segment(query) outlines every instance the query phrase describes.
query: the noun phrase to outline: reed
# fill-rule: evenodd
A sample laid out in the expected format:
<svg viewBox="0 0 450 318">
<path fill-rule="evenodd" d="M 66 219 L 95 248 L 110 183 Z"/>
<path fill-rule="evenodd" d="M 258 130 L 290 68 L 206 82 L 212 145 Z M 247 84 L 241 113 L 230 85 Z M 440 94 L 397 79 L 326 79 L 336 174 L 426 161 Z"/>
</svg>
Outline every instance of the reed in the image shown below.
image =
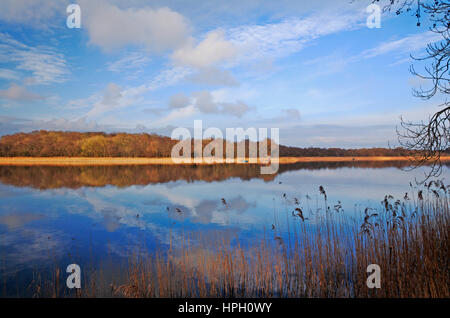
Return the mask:
<svg viewBox="0 0 450 318">
<path fill-rule="evenodd" d="M 333 209 L 327 205 L 325 188 L 321 187 L 319 192 L 325 197 L 325 209 L 308 210 L 308 219 L 301 207 L 295 208 L 284 222 L 278 222 L 272 226 L 272 231 L 259 241 L 244 247 L 225 240 L 212 247 L 199 244 L 187 237 L 176 248 L 172 246 L 168 253 L 142 257 L 135 255 L 131 258 L 126 283 L 113 287 L 115 295 L 127 297 L 395 297 L 450 297 L 449 284 L 450 280 L 449 243 L 449 192 L 442 182 L 431 182 L 425 190 L 415 191 L 413 199 L 406 195 L 401 201 L 386 195 L 378 210 L 366 208 L 361 214 L 362 223 L 343 214 L 338 203 Z M 369 289 L 366 284 L 368 276 L 366 269 L 369 264 L 378 264 L 381 269 L 381 288 Z"/>
<path fill-rule="evenodd" d="M 11 166 L 15 165 L 20 166 L 106 166 L 129 165 L 210 165 L 219 163 L 195 162 L 193 160 L 180 164 L 173 162 L 172 158 L 168 157 L 0 157 L 0 166 Z M 410 163 L 411 158 L 406 156 L 339 156 L 333 156 L 321 157 L 317 156 L 315 157 L 288 157 L 272 158 L 272 162 L 277 162 L 281 164 L 288 164 L 314 162 L 356 162 L 379 161 L 383 162 L 396 161 L 405 161 Z M 233 163 L 239 165 L 250 165 L 244 161 L 249 161 L 251 158 L 237 158 Z M 258 163 L 263 164 L 268 162 L 268 158 L 254 158 Z M 444 163 L 450 161 L 450 156 L 443 156 L 439 159 Z"/>
</svg>

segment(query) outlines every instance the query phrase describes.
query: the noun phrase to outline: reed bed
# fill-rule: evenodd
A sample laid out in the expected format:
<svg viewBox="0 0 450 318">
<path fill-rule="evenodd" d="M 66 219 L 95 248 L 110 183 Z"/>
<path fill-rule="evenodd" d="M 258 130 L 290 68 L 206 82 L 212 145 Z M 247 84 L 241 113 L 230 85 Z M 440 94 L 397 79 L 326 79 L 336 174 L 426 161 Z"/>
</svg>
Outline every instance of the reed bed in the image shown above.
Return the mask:
<svg viewBox="0 0 450 318">
<path fill-rule="evenodd" d="M 0 165 L 4 165 L 9 166 L 13 165 L 22 166 L 102 166 L 119 165 L 211 165 L 220 163 L 197 162 L 192 159 L 180 164 L 173 162 L 172 158 L 168 157 L 77 157 L 0 157 Z M 388 161 L 411 161 L 411 157 L 401 156 L 354 156 L 343 156 L 339 157 L 335 156 L 327 157 L 290 157 L 268 158 L 235 158 L 232 164 L 243 164 L 248 165 L 248 161 L 254 161 L 260 164 L 266 164 L 270 161 L 282 164 L 291 164 L 303 162 L 345 162 Z M 441 162 L 450 162 L 450 156 L 441 156 Z"/>
<path fill-rule="evenodd" d="M 406 297 L 449 297 L 450 270 L 449 255 L 449 192 L 442 182 L 432 182 L 423 190 L 417 190 L 411 199 L 407 193 L 401 201 L 386 195 L 378 210 L 366 208 L 361 214 L 360 223 L 341 212 L 339 203 L 332 207 L 328 206 L 325 189 L 321 187 L 320 192 L 324 199 L 324 207 L 304 212 L 300 206 L 278 219 L 264 238 L 247 246 L 234 245 L 229 241 L 223 241 L 212 248 L 203 246 L 187 237 L 177 247 L 171 246 L 167 253 L 145 256 L 134 255 L 130 260 L 126 283 L 113 287 L 114 295 L 128 297 L 387 297 L 391 298 Z M 370 264 L 378 264 L 381 269 L 381 288 L 368 288 L 366 282 L 369 274 L 366 267 Z"/>
</svg>

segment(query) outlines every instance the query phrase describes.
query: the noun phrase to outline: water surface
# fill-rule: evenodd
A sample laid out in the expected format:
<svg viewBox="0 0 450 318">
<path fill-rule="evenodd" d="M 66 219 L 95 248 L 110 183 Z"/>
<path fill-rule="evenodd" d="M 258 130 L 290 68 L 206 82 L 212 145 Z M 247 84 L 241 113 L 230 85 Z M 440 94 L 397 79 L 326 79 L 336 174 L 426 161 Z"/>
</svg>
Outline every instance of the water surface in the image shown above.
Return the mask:
<svg viewBox="0 0 450 318">
<path fill-rule="evenodd" d="M 75 262 L 83 266 L 108 259 L 114 262 L 124 261 L 137 247 L 144 248 L 149 252 L 167 249 L 170 244 L 175 244 L 185 234 L 200 234 L 211 242 L 224 239 L 245 243 L 262 237 L 271 227 L 277 215 L 291 211 L 297 201 L 304 211 L 314 210 L 321 207 L 323 199 L 318 190 L 320 185 L 325 188 L 330 206 L 340 202 L 342 209 L 341 213 L 358 216 L 365 207 L 377 207 L 387 193 L 402 199 L 411 190 L 410 185 L 416 179 L 422 179 L 426 168 L 404 171 L 406 162 L 366 162 L 302 163 L 280 166 L 278 175 L 260 175 L 258 166 L 246 165 L 184 166 L 96 166 L 90 167 L 0 166 L 0 278 L 2 283 L 10 289 L 25 282 L 35 271 Z M 447 165 L 443 170 L 441 178 L 449 180 L 450 170 Z"/>
</svg>

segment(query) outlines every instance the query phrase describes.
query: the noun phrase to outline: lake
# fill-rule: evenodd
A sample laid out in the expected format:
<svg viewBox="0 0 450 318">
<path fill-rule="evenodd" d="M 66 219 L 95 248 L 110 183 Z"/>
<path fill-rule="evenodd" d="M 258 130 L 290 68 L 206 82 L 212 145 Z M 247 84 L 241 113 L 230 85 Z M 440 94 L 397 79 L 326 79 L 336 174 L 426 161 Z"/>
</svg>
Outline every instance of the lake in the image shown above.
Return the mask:
<svg viewBox="0 0 450 318">
<path fill-rule="evenodd" d="M 359 218 L 366 207 L 378 207 L 386 194 L 402 199 L 415 185 L 415 178 L 422 181 L 426 167 L 410 171 L 405 170 L 407 162 L 401 161 L 387 162 L 355 162 L 301 163 L 281 166 L 277 175 L 259 175 L 259 166 L 251 165 L 170 166 L 109 166 L 75 167 L 25 166 L 0 166 L 0 281 L 5 295 L 25 295 L 27 283 L 35 273 L 58 265 L 64 267 L 74 262 L 82 267 L 125 263 L 128 257 L 137 250 L 149 252 L 166 250 L 188 233 L 193 239 L 201 239 L 211 243 L 224 239 L 245 244 L 270 232 L 280 215 L 288 215 L 298 205 L 307 213 L 319 213 L 323 206 L 323 195 L 319 191 L 320 186 L 324 187 L 329 205 L 340 213 Z M 450 171 L 448 164 L 444 168 L 440 178 L 448 182 Z"/>
</svg>

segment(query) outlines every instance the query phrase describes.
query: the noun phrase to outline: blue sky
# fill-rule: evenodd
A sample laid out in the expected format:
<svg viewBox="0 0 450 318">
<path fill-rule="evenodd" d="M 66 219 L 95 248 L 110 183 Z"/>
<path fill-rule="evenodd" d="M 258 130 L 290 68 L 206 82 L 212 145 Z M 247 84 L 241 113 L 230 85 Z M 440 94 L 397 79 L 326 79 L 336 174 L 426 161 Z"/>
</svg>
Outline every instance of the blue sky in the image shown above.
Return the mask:
<svg viewBox="0 0 450 318">
<path fill-rule="evenodd" d="M 194 120 L 203 119 L 203 127 L 256 127 L 280 127 L 280 143 L 297 146 L 342 147 L 370 147 L 396 145 L 395 127 L 401 115 L 410 120 L 424 119 L 437 108 L 437 101 L 423 101 L 411 96 L 412 88 L 427 84 L 409 74 L 410 54 L 420 55 L 426 44 L 440 39 L 428 31 L 426 23 L 416 28 L 416 20 L 408 14 L 397 17 L 388 13 L 381 16 L 381 29 L 366 27 L 368 1 L 258 1 L 252 0 L 198 1 L 97 1 L 3 0 L 0 4 L 0 134 L 41 129 L 52 130 L 154 132 L 169 135 L 175 127 L 192 127 Z M 66 25 L 66 8 L 69 3 L 79 3 L 81 10 L 81 29 L 69 29 Z"/>
</svg>

